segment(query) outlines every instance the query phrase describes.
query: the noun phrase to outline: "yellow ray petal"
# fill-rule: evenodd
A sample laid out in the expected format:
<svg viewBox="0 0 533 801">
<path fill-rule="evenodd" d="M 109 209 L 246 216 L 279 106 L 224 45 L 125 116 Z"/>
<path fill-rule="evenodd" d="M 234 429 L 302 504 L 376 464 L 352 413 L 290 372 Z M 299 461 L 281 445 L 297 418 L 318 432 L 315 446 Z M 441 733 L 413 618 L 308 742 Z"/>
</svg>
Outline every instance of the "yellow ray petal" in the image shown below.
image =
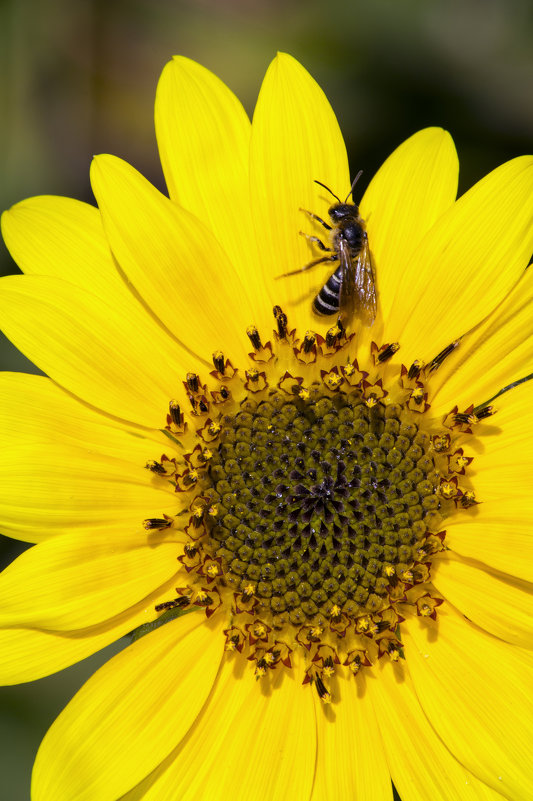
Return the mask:
<svg viewBox="0 0 533 801">
<path fill-rule="evenodd" d="M 333 705 L 324 705 L 317 694 L 313 693 L 316 708 L 318 746 L 316 771 L 311 801 L 328 801 L 332 798 L 341 799 L 364 799 L 370 801 L 392 801 L 392 788 L 389 770 L 385 758 L 380 730 L 365 687 L 363 676 L 351 677 L 342 676 L 335 684 Z"/>
<path fill-rule="evenodd" d="M 0 626 L 29 626 L 57 631 L 65 631 L 89 627 L 114 617 L 152 593 L 154 587 L 158 587 L 177 575 L 180 565 L 176 560 L 183 550 L 179 543 L 185 537 L 181 533 L 169 530 L 135 538 L 134 532 L 126 530 L 121 537 L 102 532 L 68 534 L 50 539 L 25 551 L 0 574 Z"/>
<path fill-rule="evenodd" d="M 16 684 L 35 680 L 63 669 L 93 654 L 119 639 L 139 626 L 152 622 L 156 616 L 155 606 L 174 596 L 174 581 L 168 583 L 119 615 L 91 628 L 69 632 L 56 632 L 27 628 L 8 628 L 0 630 L 0 646 L 2 657 L 0 661 L 0 684 L 5 685 Z"/>
<path fill-rule="evenodd" d="M 211 770 L 211 764 L 218 759 L 224 760 L 225 743 L 231 737 L 235 721 L 246 707 L 254 701 L 258 691 L 249 672 L 236 671 L 235 657 L 226 655 L 222 662 L 211 696 L 184 739 L 149 776 L 123 797 L 123 801 L 174 801 L 178 792 L 180 798 L 206 797 L 201 795 L 204 780 Z"/>
<path fill-rule="evenodd" d="M 183 375 L 181 366 L 172 356 L 170 339 L 157 326 L 147 331 L 138 315 L 128 313 L 135 307 L 115 309 L 93 295 L 63 280 L 45 276 L 7 276 L 0 281 L 0 299 L 3 309 L 3 330 L 18 348 L 59 384 L 85 401 L 113 415 L 148 427 L 161 428 L 165 423 L 168 401 L 179 391 L 178 376 Z"/>
<path fill-rule="evenodd" d="M 453 207 L 442 215 L 417 249 L 409 269 L 413 281 L 399 285 L 394 301 L 394 316 L 389 322 L 390 340 L 401 342 L 403 358 L 408 365 L 417 357 L 427 361 L 452 341 L 478 324 L 500 304 L 519 279 L 533 249 L 532 199 L 533 195 L 533 158 L 520 156 L 496 169 L 460 198 Z"/>
<path fill-rule="evenodd" d="M 160 325 L 140 303 L 119 273 L 104 232 L 100 212 L 94 207 L 71 198 L 51 196 L 41 196 L 24 200 L 2 214 L 2 232 L 8 247 L 14 259 L 25 274 L 46 275 L 61 278 L 88 290 L 113 308 L 119 309 L 122 317 L 131 319 L 136 328 L 148 340 L 153 339 L 155 348 L 165 354 L 169 364 L 174 363 L 182 372 L 190 368 L 191 358 L 189 353 L 180 348 L 179 344 L 164 334 Z"/>
<path fill-rule="evenodd" d="M 264 79 L 253 118 L 250 167 L 252 211 L 260 255 L 260 268 L 270 289 L 270 300 L 281 305 L 289 318 L 289 324 L 296 325 L 303 331 L 317 325 L 324 326 L 323 321 L 311 319 L 311 303 L 313 296 L 332 270 L 331 266 L 318 267 L 311 272 L 280 279 L 274 283 L 273 279 L 288 271 L 297 270 L 311 260 L 316 254 L 299 234 L 299 230 L 324 238 L 325 230 L 299 210 L 301 206 L 323 217 L 334 200 L 325 190 L 314 183 L 315 178 L 328 185 L 332 191 L 344 198 L 351 187 L 345 145 L 335 116 L 323 92 L 302 66 L 288 55 L 280 53 L 271 64 Z"/>
<path fill-rule="evenodd" d="M 531 332 L 531 321 L 533 317 L 533 270 L 528 269 L 514 288 L 488 319 L 471 333 L 465 336 L 458 347 L 431 378 L 431 395 L 432 412 L 437 417 L 445 414 L 456 404 L 463 408 L 489 399 L 499 390 L 533 371 L 533 336 Z"/>
<path fill-rule="evenodd" d="M 3 445 L 26 443 L 40 449 L 44 443 L 50 443 L 90 448 L 90 452 L 123 459 L 137 465 L 145 463 L 147 459 L 166 451 L 169 457 L 175 455 L 172 442 L 159 431 L 129 427 L 118 421 L 114 421 L 95 410 L 81 403 L 48 378 L 31 374 L 3 372 L 0 376 L 0 429 L 3 433 Z"/>
<path fill-rule="evenodd" d="M 479 779 L 509 799 L 533 798 L 532 776 L 529 767 L 533 719 L 530 688 L 532 657 L 530 653 L 492 637 L 470 623 L 446 604 L 439 608 L 438 622 L 409 618 L 402 625 L 402 641 L 405 645 L 405 653 L 416 694 L 429 721 L 445 745 L 458 760 Z"/>
<path fill-rule="evenodd" d="M 75 798 L 79 801 L 101 801 L 119 798 L 160 763 L 185 734 L 196 718 L 212 688 L 222 654 L 224 639 L 221 633 L 221 620 L 206 622 L 205 618 L 190 613 L 145 636 L 110 660 L 85 684 L 55 722 L 43 740 L 36 759 L 32 783 L 32 801 L 47 801 L 51 798 Z"/>
<path fill-rule="evenodd" d="M 246 294 L 236 279 L 235 269 L 207 226 L 163 195 L 126 162 L 109 155 L 102 155 L 94 158 L 91 169 L 91 183 L 101 211 L 107 236 L 114 255 L 130 281 L 154 313 L 184 346 L 207 360 L 215 349 L 222 348 L 239 359 L 246 353 L 245 328 L 251 323 Z"/>
<path fill-rule="evenodd" d="M 440 593 L 462 613 L 469 619 L 490 633 L 505 641 L 526 648 L 533 648 L 533 585 L 512 578 L 502 573 L 496 574 L 488 569 L 484 569 L 481 563 L 468 562 L 463 558 L 450 551 L 440 555 L 432 562 L 432 582 Z"/>
<path fill-rule="evenodd" d="M 55 196 L 38 196 L 19 202 L 2 215 L 2 233 L 13 258 L 24 273 L 59 277 L 87 288 L 94 294 L 107 299 L 112 291 L 122 298 L 130 294 L 115 267 L 103 228 L 100 213 L 95 207 L 71 198 Z"/>
<path fill-rule="evenodd" d="M 175 514 L 179 509 L 179 502 L 172 486 L 168 483 L 156 480 L 144 467 L 144 462 L 134 464 L 86 450 L 47 443 L 39 447 L 37 442 L 6 447 L 0 465 L 0 479 L 3 491 L 0 497 L 0 512 L 3 522 L 3 533 L 16 538 L 36 542 L 67 530 L 82 527 L 87 531 L 102 529 L 127 531 L 130 527 L 132 537 L 142 536 L 142 521 L 147 518 Z"/>
<path fill-rule="evenodd" d="M 177 56 L 165 66 L 158 84 L 155 107 L 156 132 L 162 165 L 171 199 L 206 223 L 222 246 L 237 270 L 240 283 L 248 288 L 248 298 L 257 305 L 265 293 L 259 288 L 257 271 L 252 268 L 257 263 L 256 244 L 250 212 L 249 153 L 251 126 L 247 115 L 237 98 L 212 72 L 188 58 Z M 251 312 L 250 321 L 255 320 L 256 314 Z"/>
<path fill-rule="evenodd" d="M 533 539 L 531 535 L 531 520 L 533 516 L 533 500 L 530 493 L 521 498 L 513 498 L 511 502 L 503 503 L 498 500 L 487 500 L 470 511 L 474 514 L 463 515 L 446 525 L 447 534 L 446 543 L 451 550 L 465 557 L 480 559 L 486 564 L 495 569 L 524 580 L 533 582 Z"/>
<path fill-rule="evenodd" d="M 457 191 L 458 175 L 458 159 L 452 138 L 445 130 L 436 127 L 421 130 L 402 143 L 384 163 L 373 178 L 360 204 L 361 215 L 366 220 L 370 246 L 373 257 L 379 294 L 379 305 L 384 319 L 388 320 L 392 313 L 395 294 L 400 284 L 411 285 L 410 258 L 423 237 L 441 214 L 454 203 Z"/>
<path fill-rule="evenodd" d="M 380 724 L 381 736 L 391 776 L 401 798 L 411 801 L 464 801 L 468 798 L 472 801 L 501 801 L 501 796 L 481 782 L 460 763 L 448 750 L 432 728 L 418 702 L 408 670 L 408 665 L 402 662 L 394 665 L 381 659 L 368 674 L 365 689 Z"/>
<path fill-rule="evenodd" d="M 225 658 L 213 694 L 198 720 L 177 749 L 147 780 L 125 797 L 123 801 L 174 801 L 177 797 L 184 801 L 199 801 L 231 797 L 235 801 L 260 801 L 265 798 L 282 801 L 288 798 L 309 799 L 313 779 L 316 745 L 315 721 L 311 694 L 300 686 L 301 679 L 287 673 L 274 680 L 274 687 L 255 681 L 250 670 L 239 668 L 234 660 Z"/>
</svg>

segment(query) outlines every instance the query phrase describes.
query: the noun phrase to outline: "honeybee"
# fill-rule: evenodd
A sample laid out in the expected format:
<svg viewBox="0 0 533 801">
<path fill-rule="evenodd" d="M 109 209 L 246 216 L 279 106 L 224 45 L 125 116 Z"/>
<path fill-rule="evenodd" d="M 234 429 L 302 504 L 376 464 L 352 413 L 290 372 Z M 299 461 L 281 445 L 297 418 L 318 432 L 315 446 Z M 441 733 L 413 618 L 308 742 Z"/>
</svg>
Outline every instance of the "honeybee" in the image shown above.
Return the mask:
<svg viewBox="0 0 533 801">
<path fill-rule="evenodd" d="M 337 314 L 342 327 L 346 328 L 353 318 L 359 319 L 366 326 L 370 327 L 375 320 L 377 309 L 375 278 L 364 220 L 360 215 L 358 205 L 346 203 L 363 171 L 357 174 L 344 203 L 324 184 L 319 181 L 314 181 L 329 192 L 338 201 L 328 209 L 331 225 L 315 214 L 302 208 L 310 217 L 318 222 L 327 230 L 331 232 L 331 247 L 327 247 L 318 237 L 300 233 L 328 254 L 313 260 L 300 269 L 283 275 L 292 275 L 310 269 L 318 264 L 329 261 L 339 263 L 337 267 L 315 297 L 312 305 L 317 314 L 327 316 Z"/>
</svg>

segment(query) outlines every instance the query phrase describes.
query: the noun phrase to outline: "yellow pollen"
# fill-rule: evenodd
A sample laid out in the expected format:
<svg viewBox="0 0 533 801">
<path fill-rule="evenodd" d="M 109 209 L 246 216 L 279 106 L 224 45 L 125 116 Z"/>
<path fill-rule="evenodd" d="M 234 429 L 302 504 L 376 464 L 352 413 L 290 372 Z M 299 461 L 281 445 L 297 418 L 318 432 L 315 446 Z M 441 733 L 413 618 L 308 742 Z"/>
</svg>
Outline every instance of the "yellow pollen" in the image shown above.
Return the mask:
<svg viewBox="0 0 533 801">
<path fill-rule="evenodd" d="M 303 400 L 307 400 L 310 398 L 310 394 L 309 390 L 302 387 L 300 387 L 298 393 L 299 397 Z"/>
<path fill-rule="evenodd" d="M 254 594 L 255 590 L 255 585 L 251 584 L 247 584 L 243 591 L 244 596 L 245 595 L 251 596 Z"/>
<path fill-rule="evenodd" d="M 325 666 L 323 669 L 323 675 L 329 678 L 330 677 L 334 675 L 335 671 L 334 667 L 332 666 Z"/>
<path fill-rule="evenodd" d="M 368 631 L 371 622 L 369 618 L 365 616 L 365 617 L 360 618 L 357 622 L 357 631 L 361 633 L 364 632 Z"/>
<path fill-rule="evenodd" d="M 262 666 L 257 666 L 255 670 L 255 676 L 256 680 L 261 678 L 265 676 L 266 672 L 266 668 Z"/>
<path fill-rule="evenodd" d="M 275 662 L 275 658 L 273 654 L 269 652 L 267 652 L 264 657 L 264 661 L 269 665 L 271 665 Z"/>
<path fill-rule="evenodd" d="M 396 648 L 391 646 L 389 650 L 389 655 L 390 657 L 393 662 L 397 662 L 398 661 L 400 656 L 399 652 Z"/>
<path fill-rule="evenodd" d="M 204 506 L 199 504 L 194 504 L 191 510 L 193 515 L 197 518 L 202 518 L 203 516 L 204 511 L 205 507 Z"/>
<path fill-rule="evenodd" d="M 393 566 L 389 565 L 385 567 L 384 572 L 387 577 L 391 577 L 395 575 L 395 570 Z"/>
<path fill-rule="evenodd" d="M 335 603 L 332 607 L 331 612 L 331 617 L 336 617 L 340 616 L 341 612 L 341 608 L 336 604 Z"/>
<path fill-rule="evenodd" d="M 320 637 L 323 632 L 323 628 L 320 626 L 313 626 L 315 627 L 311 627 L 310 632 L 311 637 Z"/>
<path fill-rule="evenodd" d="M 199 590 L 196 594 L 196 600 L 200 602 L 204 602 L 208 597 L 208 594 L 203 590 Z"/>
<path fill-rule="evenodd" d="M 365 400 L 367 407 L 372 408 L 376 406 L 378 402 L 378 396 L 373 393 L 369 395 L 369 397 Z"/>
<path fill-rule="evenodd" d="M 428 604 L 422 604 L 419 609 L 420 614 L 423 616 L 427 616 L 431 615 L 433 610 L 432 609 Z"/>
<path fill-rule="evenodd" d="M 215 517 L 218 513 L 218 505 L 216 504 L 212 504 L 208 509 L 208 513 L 211 517 Z"/>
<path fill-rule="evenodd" d="M 254 627 L 254 634 L 259 637 L 263 637 L 267 634 L 266 627 L 262 624 L 256 624 Z"/>
<path fill-rule="evenodd" d="M 401 575 L 402 581 L 406 582 L 407 583 L 412 583 L 413 579 L 413 575 L 412 571 L 408 570 L 405 570 Z"/>
<path fill-rule="evenodd" d="M 211 577 L 214 577 L 218 575 L 220 571 L 219 566 L 213 563 L 208 566 L 206 570 L 207 574 Z"/>
<path fill-rule="evenodd" d="M 342 377 L 337 374 L 332 373 L 326 377 L 325 382 L 330 389 L 337 389 L 342 382 Z"/>
<path fill-rule="evenodd" d="M 451 499 L 453 497 L 457 494 L 457 489 L 455 485 L 450 482 L 443 482 L 440 486 L 440 492 L 443 497 L 447 499 Z"/>
<path fill-rule="evenodd" d="M 210 434 L 218 434 L 221 430 L 221 425 L 217 422 L 213 422 L 209 425 L 208 430 Z"/>
</svg>

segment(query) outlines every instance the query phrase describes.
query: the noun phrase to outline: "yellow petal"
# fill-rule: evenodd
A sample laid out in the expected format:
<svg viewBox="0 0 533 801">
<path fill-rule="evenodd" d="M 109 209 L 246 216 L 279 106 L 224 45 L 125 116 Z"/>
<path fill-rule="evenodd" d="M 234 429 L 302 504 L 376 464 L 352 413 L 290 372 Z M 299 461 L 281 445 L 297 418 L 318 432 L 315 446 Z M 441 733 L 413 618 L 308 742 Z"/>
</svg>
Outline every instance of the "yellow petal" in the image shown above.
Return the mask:
<svg viewBox="0 0 533 801">
<path fill-rule="evenodd" d="M 253 118 L 250 165 L 252 210 L 259 250 L 260 266 L 269 290 L 270 301 L 281 305 L 289 318 L 289 325 L 296 325 L 304 331 L 311 326 L 311 300 L 332 270 L 331 266 L 318 267 L 308 274 L 304 273 L 274 281 L 281 274 L 301 268 L 317 254 L 299 234 L 299 230 L 324 238 L 325 230 L 298 209 L 304 208 L 324 217 L 334 199 L 313 181 L 320 180 L 340 196 L 345 197 L 350 187 L 350 180 L 345 145 L 335 116 L 323 92 L 302 66 L 288 55 L 280 53 L 271 64 L 264 79 Z"/>
<path fill-rule="evenodd" d="M 533 270 L 528 269 L 514 288 L 488 319 L 471 333 L 464 337 L 459 346 L 431 378 L 431 400 L 432 412 L 437 417 L 444 415 L 456 404 L 462 409 L 489 399 L 500 389 L 533 372 L 533 336 L 531 332 L 531 321 L 533 317 Z"/>
<path fill-rule="evenodd" d="M 0 429 L 3 433 L 4 446 L 26 443 L 40 449 L 44 444 L 49 443 L 89 448 L 91 452 L 126 460 L 133 464 L 142 465 L 149 458 L 158 458 L 164 450 L 169 455 L 175 455 L 171 441 L 159 431 L 129 427 L 118 421 L 114 421 L 95 410 L 81 403 L 48 378 L 31 374 L 3 372 L 0 376 Z"/>
<path fill-rule="evenodd" d="M 172 356 L 171 348 L 172 340 L 156 327 L 148 331 L 143 328 L 142 318 L 132 313 L 132 308 L 113 308 L 90 293 L 63 280 L 46 276 L 7 276 L 0 281 L 0 296 L 4 332 L 22 352 L 59 384 L 85 401 L 110 414 L 148 427 L 161 428 L 165 423 L 169 400 L 177 394 L 178 376 L 183 375 L 181 366 Z"/>
<path fill-rule="evenodd" d="M 16 204 L 2 215 L 2 234 L 13 258 L 24 273 L 59 277 L 89 289 L 94 294 L 108 299 L 111 292 L 122 299 L 130 295 L 116 268 L 105 236 L 99 211 L 95 207 L 71 198 L 55 196 L 40 196 L 30 198 Z"/>
<path fill-rule="evenodd" d="M 249 153 L 251 126 L 247 114 L 235 95 L 209 70 L 188 58 L 177 56 L 165 66 L 158 84 L 155 107 L 155 125 L 161 161 L 171 199 L 206 223 L 238 270 L 240 282 L 248 287 L 251 299 L 260 295 L 256 274 L 253 267 L 257 260 L 255 239 L 251 220 L 249 174 Z"/>
<path fill-rule="evenodd" d="M 251 322 L 245 290 L 239 286 L 234 268 L 219 244 L 205 224 L 164 196 L 126 162 L 109 155 L 102 155 L 94 158 L 91 170 L 91 183 L 101 211 L 107 236 L 115 257 L 130 281 L 154 313 L 186 349 L 204 359 L 209 359 L 213 351 L 222 348 L 235 358 L 243 357 L 247 351 L 245 329 Z"/>
<path fill-rule="evenodd" d="M 145 636 L 110 660 L 85 684 L 54 723 L 42 742 L 35 763 L 32 784 L 32 801 L 48 801 L 52 798 L 82 801 L 114 801 L 134 786 L 159 764 L 182 738 L 195 720 L 212 688 L 222 654 L 224 639 L 221 632 L 221 620 L 207 622 L 203 616 L 190 613 Z"/>
<path fill-rule="evenodd" d="M 392 801 L 392 789 L 389 769 L 385 759 L 380 730 L 362 676 L 348 678 L 344 676 L 335 682 L 334 703 L 326 705 L 313 693 L 316 708 L 318 746 L 316 771 L 311 801 L 328 801 L 332 799 L 366 799 L 374 801 Z"/>
<path fill-rule="evenodd" d="M 100 212 L 94 207 L 71 198 L 51 196 L 29 198 L 17 204 L 2 215 L 2 232 L 9 250 L 20 268 L 25 274 L 46 275 L 66 280 L 96 295 L 112 308 L 119 309 L 122 318 L 130 319 L 137 332 L 142 332 L 145 340 L 153 340 L 153 348 L 164 354 L 169 364 L 183 372 L 190 369 L 190 355 L 162 331 L 161 327 L 133 294 L 119 273 L 104 232 Z"/>
<path fill-rule="evenodd" d="M 285 671 L 273 679 L 273 685 L 254 680 L 251 669 L 242 670 L 232 658 L 225 658 L 214 692 L 200 717 L 180 745 L 152 775 L 125 797 L 122 801 L 202 801 L 206 799 L 222 799 L 230 797 L 235 801 L 262 801 L 266 798 L 276 801 L 285 801 L 289 798 L 309 799 L 313 779 L 316 745 L 315 722 L 310 688 L 302 689 L 300 679 Z"/>
<path fill-rule="evenodd" d="M 528 381 L 495 398 L 493 405 L 498 412 L 479 426 L 479 442 L 482 450 L 471 465 L 470 472 L 477 497 L 481 500 L 486 501 L 501 499 L 502 503 L 530 493 L 531 489 L 531 471 L 533 467 L 533 454 L 527 434 L 533 393 L 533 383 Z"/>
<path fill-rule="evenodd" d="M 410 801 L 463 801 L 498 801 L 502 797 L 482 783 L 465 768 L 448 750 L 432 728 L 419 704 L 408 670 L 408 665 L 402 662 L 394 665 L 381 659 L 367 675 L 365 689 L 380 724 L 380 733 L 392 779 L 401 798 Z"/>
<path fill-rule="evenodd" d="M 175 560 L 183 551 L 179 544 L 179 532 L 163 531 L 137 538 L 134 533 L 126 530 L 121 537 L 104 532 L 67 534 L 48 540 L 25 551 L 0 574 L 0 626 L 29 626 L 58 631 L 90 627 L 115 616 L 137 603 L 177 575 L 180 564 Z"/>
<path fill-rule="evenodd" d="M 90 450 L 47 443 L 41 446 L 35 442 L 5 447 L 0 467 L 0 481 L 3 489 L 0 499 L 0 512 L 3 522 L 3 533 L 16 538 L 34 542 L 81 527 L 86 531 L 108 530 L 110 538 L 113 531 L 131 531 L 131 536 L 143 536 L 142 521 L 147 518 L 175 514 L 178 510 L 178 502 L 173 487 L 167 482 L 158 480 L 144 468 L 144 461 L 136 464 L 99 454 Z"/>
<path fill-rule="evenodd" d="M 175 596 L 174 582 L 172 581 L 122 613 L 91 628 L 69 632 L 57 632 L 26 628 L 16 628 L 12 627 L 0 630 L 0 648 L 2 655 L 0 662 L 0 684 L 5 685 L 16 684 L 35 680 L 63 669 L 86 658 L 119 639 L 139 626 L 152 622 L 156 615 L 155 606 Z"/>
<path fill-rule="evenodd" d="M 492 568 L 533 583 L 533 539 L 531 535 L 531 522 L 533 515 L 533 500 L 530 493 L 521 498 L 513 498 L 505 504 L 498 500 L 486 500 L 463 515 L 446 524 L 446 543 L 451 550 L 465 557 L 480 559 Z"/>
<path fill-rule="evenodd" d="M 409 269 L 412 281 L 400 284 L 393 303 L 394 313 L 388 325 L 390 340 L 401 342 L 403 362 L 410 364 L 416 357 L 428 361 L 451 342 L 478 324 L 500 304 L 519 279 L 529 259 L 533 246 L 532 200 L 533 196 L 533 158 L 520 156 L 496 169 L 460 198 L 453 207 L 443 214 L 416 250 Z"/>
<path fill-rule="evenodd" d="M 435 222 L 454 202 L 456 197 L 459 165 L 452 137 L 443 129 L 434 127 L 421 130 L 402 143 L 384 163 L 373 178 L 361 201 L 360 210 L 362 217 L 366 220 L 369 242 L 373 258 L 379 295 L 379 305 L 383 318 L 387 321 L 393 312 L 393 305 L 396 292 L 400 284 L 410 285 L 412 280 L 411 268 L 411 256 L 423 237 Z"/>
<path fill-rule="evenodd" d="M 533 718 L 530 687 L 532 657 L 530 653 L 488 635 L 461 616 L 446 604 L 439 608 L 438 622 L 409 618 L 401 625 L 406 657 L 416 694 L 429 721 L 445 745 L 460 762 L 479 779 L 509 799 L 533 798 L 532 776 L 529 767 Z"/>
<path fill-rule="evenodd" d="M 472 560 L 470 563 L 450 551 L 437 557 L 432 564 L 432 582 L 442 595 L 469 619 L 490 633 L 505 641 L 526 648 L 533 648 L 533 585 L 515 579 L 502 573 L 497 574 Z M 490 538 L 489 530 L 486 538 Z M 480 553 L 481 559 L 485 555 Z"/>
</svg>

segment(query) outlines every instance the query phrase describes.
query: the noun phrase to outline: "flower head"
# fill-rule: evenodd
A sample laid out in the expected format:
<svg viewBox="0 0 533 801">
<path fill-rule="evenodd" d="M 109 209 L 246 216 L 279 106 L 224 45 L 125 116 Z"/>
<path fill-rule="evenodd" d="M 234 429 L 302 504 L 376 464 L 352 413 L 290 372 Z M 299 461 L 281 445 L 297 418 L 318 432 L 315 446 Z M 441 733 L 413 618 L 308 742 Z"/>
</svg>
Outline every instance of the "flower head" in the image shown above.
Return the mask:
<svg viewBox="0 0 533 801">
<path fill-rule="evenodd" d="M 90 174 L 98 208 L 64 198 L 40 197 L 20 203 L 2 217 L 5 240 L 26 275 L 2 279 L 5 332 L 49 377 L 3 374 L 0 387 L 7 439 L 3 467 L 5 533 L 36 544 L 5 570 L 0 581 L 5 681 L 27 681 L 60 669 L 134 630 L 134 641 L 93 676 L 60 715 L 43 741 L 34 770 L 33 798 L 98 801 L 191 798 L 391 798 L 391 777 L 403 798 L 529 798 L 527 688 L 531 642 L 530 495 L 527 483 L 532 456 L 527 440 L 531 385 L 526 382 L 492 401 L 499 390 L 532 371 L 531 332 L 532 278 L 525 269 L 533 243 L 533 158 L 518 158 L 500 167 L 456 201 L 458 167 L 452 140 L 441 128 L 421 130 L 397 149 L 373 178 L 360 203 L 342 201 L 351 184 L 344 144 L 331 108 L 320 89 L 298 63 L 283 54 L 270 65 L 251 125 L 236 98 L 210 72 L 179 57 L 164 69 L 156 99 L 156 130 L 170 200 L 121 159 L 97 156 Z"/>
</svg>

